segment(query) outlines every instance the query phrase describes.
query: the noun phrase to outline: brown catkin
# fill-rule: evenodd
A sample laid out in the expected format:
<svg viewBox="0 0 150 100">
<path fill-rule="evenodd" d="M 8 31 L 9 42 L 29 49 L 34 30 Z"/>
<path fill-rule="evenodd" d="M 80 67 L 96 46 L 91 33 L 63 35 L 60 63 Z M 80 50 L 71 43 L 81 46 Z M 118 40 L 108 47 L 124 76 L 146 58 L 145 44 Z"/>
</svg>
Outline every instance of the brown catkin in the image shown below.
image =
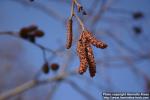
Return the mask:
<svg viewBox="0 0 150 100">
<path fill-rule="evenodd" d="M 90 44 L 86 44 L 87 58 L 87 59 L 89 66 L 89 72 L 91 77 L 94 77 L 96 73 L 96 64 L 94 58 L 94 56 L 92 48 Z"/>
<path fill-rule="evenodd" d="M 100 40 L 98 40 L 94 37 L 92 37 L 90 41 L 90 42 L 92 45 L 98 47 L 96 48 L 100 48 L 103 49 L 107 47 L 107 44 L 106 44 Z"/>
<path fill-rule="evenodd" d="M 67 49 L 71 48 L 72 44 L 73 37 L 72 28 L 72 23 L 73 23 L 72 19 L 69 19 L 67 23 L 67 38 L 66 47 Z"/>
<path fill-rule="evenodd" d="M 77 53 L 79 57 L 80 61 L 79 73 L 82 74 L 85 72 L 86 72 L 87 68 L 87 64 L 88 64 L 86 55 L 87 55 L 85 50 L 85 46 L 83 42 L 82 44 L 82 40 L 79 40 L 77 44 Z"/>
<path fill-rule="evenodd" d="M 107 47 L 107 44 L 106 44 L 100 40 L 97 40 L 92 34 L 92 33 L 87 30 L 82 31 L 84 32 L 84 36 L 89 42 L 90 43 L 94 46 L 97 46 L 95 47 L 103 49 Z"/>
<path fill-rule="evenodd" d="M 89 72 L 91 77 L 94 77 L 96 73 L 96 65 L 94 57 L 93 50 L 91 46 L 92 45 L 96 46 L 97 48 L 101 48 L 103 49 L 107 47 L 107 45 L 101 41 L 96 39 L 92 34 L 92 33 L 87 30 L 83 30 L 83 31 L 80 35 L 79 42 L 78 40 L 77 47 L 77 53 L 79 57 L 80 61 L 79 73 L 82 74 L 85 72 L 86 72 L 88 65 L 89 67 Z"/>
</svg>

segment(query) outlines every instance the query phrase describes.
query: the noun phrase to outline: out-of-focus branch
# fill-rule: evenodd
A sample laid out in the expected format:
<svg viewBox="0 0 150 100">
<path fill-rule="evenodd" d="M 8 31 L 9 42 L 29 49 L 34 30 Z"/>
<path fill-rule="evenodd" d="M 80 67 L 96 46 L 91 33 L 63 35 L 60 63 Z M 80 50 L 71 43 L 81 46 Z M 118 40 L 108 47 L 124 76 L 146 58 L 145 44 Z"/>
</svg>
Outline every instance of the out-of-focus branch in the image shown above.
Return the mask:
<svg viewBox="0 0 150 100">
<path fill-rule="evenodd" d="M 27 82 L 20 86 L 16 87 L 16 88 L 5 92 L 1 94 L 0 95 L 0 100 L 8 99 L 9 98 L 23 92 L 29 89 L 34 87 L 37 83 L 35 80 L 30 80 L 32 81 Z"/>
<path fill-rule="evenodd" d="M 94 26 L 97 25 L 97 24 L 105 11 L 107 11 L 110 6 L 110 4 L 111 4 L 113 0 L 107 0 L 105 3 L 103 0 L 103 3 L 99 9 L 99 10 L 96 15 L 91 19 L 93 19 L 91 23 L 92 28 L 96 27 Z"/>
<path fill-rule="evenodd" d="M 45 80 L 36 80 L 34 79 L 28 82 L 24 83 L 24 84 L 17 87 L 13 89 L 0 94 L 0 100 L 8 99 L 9 98 L 13 96 L 17 95 L 26 91 L 32 88 L 37 87 L 37 86 L 46 84 L 51 83 L 56 81 L 60 81 L 71 75 L 75 75 L 76 74 L 76 70 L 74 71 L 73 71 L 69 73 L 64 73 L 66 72 L 57 75 L 51 78 L 49 78 Z"/>
<path fill-rule="evenodd" d="M 27 42 L 28 42 L 36 46 L 42 50 L 43 51 L 44 50 L 51 53 L 55 55 L 57 55 L 57 52 L 52 50 L 52 49 L 42 46 L 41 44 L 29 42 L 29 41 L 19 37 L 19 36 L 16 35 L 19 33 L 11 32 L 0 32 L 0 35 L 8 35 L 12 36 L 16 38 L 19 38 L 26 41 Z"/>
<path fill-rule="evenodd" d="M 133 54 L 137 54 L 141 51 L 138 51 L 134 49 L 127 44 L 125 43 L 114 35 L 112 32 L 108 31 L 107 30 L 107 35 L 113 39 L 115 42 L 116 40 L 117 45 L 118 44 L 123 48 Z"/>
<path fill-rule="evenodd" d="M 46 100 L 52 100 L 53 97 L 56 91 L 60 85 L 61 83 L 60 82 L 56 82 L 52 87 L 49 93 L 48 92 L 48 97 L 47 95 Z"/>
<path fill-rule="evenodd" d="M 88 17 L 92 17 L 95 11 L 95 10 L 99 5 L 101 0 L 97 0 L 93 1 L 91 6 L 88 11 L 88 15 L 91 15 Z"/>
</svg>

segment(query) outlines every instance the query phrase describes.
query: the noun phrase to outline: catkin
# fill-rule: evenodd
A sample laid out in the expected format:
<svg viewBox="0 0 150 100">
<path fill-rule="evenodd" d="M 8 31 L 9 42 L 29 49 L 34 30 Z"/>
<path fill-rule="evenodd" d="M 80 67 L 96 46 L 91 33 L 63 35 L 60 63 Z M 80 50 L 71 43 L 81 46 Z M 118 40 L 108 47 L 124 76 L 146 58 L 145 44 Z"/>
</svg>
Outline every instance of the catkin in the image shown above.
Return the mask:
<svg viewBox="0 0 150 100">
<path fill-rule="evenodd" d="M 71 48 L 72 44 L 73 37 L 72 28 L 72 23 L 73 23 L 72 19 L 69 19 L 67 23 L 67 38 L 66 47 L 67 49 Z"/>
<path fill-rule="evenodd" d="M 107 47 L 107 45 L 101 41 L 96 39 L 92 34 L 93 33 L 91 33 L 87 30 L 83 30 L 83 31 L 80 35 L 79 40 L 77 44 L 77 53 L 79 57 L 80 61 L 79 73 L 82 74 L 85 72 L 86 72 L 88 65 L 89 67 L 89 72 L 91 77 L 94 77 L 96 73 L 96 65 L 93 52 L 91 45 L 93 45 L 97 47 L 97 48 L 101 48 L 103 49 Z"/>
<path fill-rule="evenodd" d="M 87 58 L 87 59 L 89 66 L 89 72 L 91 77 L 94 77 L 96 73 L 96 64 L 94 58 L 94 56 L 92 48 L 90 44 L 86 44 Z"/>
<path fill-rule="evenodd" d="M 107 47 L 107 44 L 106 44 L 100 40 L 97 40 L 92 34 L 92 33 L 87 30 L 82 31 L 84 32 L 84 36 L 89 42 L 91 44 L 94 46 L 97 46 L 95 47 L 103 49 Z"/>
<path fill-rule="evenodd" d="M 82 44 L 82 40 L 79 40 L 77 44 L 77 53 L 79 57 L 80 61 L 79 73 L 82 74 L 85 72 L 86 72 L 87 68 L 87 64 L 88 64 L 86 55 L 85 46 L 83 42 Z"/>
<path fill-rule="evenodd" d="M 98 47 L 96 48 L 100 48 L 103 49 L 107 47 L 107 45 L 103 42 L 100 40 L 98 40 L 94 37 L 92 37 L 90 41 L 90 42 L 92 45 Z"/>
</svg>

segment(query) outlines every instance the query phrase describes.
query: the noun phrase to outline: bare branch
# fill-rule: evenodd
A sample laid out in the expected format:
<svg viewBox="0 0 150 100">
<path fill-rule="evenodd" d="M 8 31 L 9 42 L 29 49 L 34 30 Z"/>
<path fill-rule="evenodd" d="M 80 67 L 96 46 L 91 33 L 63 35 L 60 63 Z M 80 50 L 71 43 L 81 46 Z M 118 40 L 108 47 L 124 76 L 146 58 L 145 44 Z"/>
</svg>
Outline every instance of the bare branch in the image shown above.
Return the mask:
<svg viewBox="0 0 150 100">
<path fill-rule="evenodd" d="M 24 83 L 24 84 L 13 89 L 0 94 L 0 100 L 8 99 L 9 98 L 13 96 L 17 95 L 26 91 L 35 87 L 37 87 L 37 86 L 46 84 L 51 83 L 56 81 L 60 81 L 71 75 L 75 75 L 76 74 L 76 70 L 74 71 L 73 71 L 69 73 L 63 73 L 55 76 L 51 78 L 49 78 L 45 80 L 36 80 L 34 79 L 28 82 Z"/>
</svg>

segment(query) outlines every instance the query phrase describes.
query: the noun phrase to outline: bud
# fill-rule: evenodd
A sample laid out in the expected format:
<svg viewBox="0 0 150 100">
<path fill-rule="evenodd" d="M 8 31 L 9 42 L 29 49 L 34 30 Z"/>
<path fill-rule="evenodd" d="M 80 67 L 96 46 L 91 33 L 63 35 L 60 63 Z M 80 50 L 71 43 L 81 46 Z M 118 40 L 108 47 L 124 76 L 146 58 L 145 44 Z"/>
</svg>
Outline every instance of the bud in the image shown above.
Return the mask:
<svg viewBox="0 0 150 100">
<path fill-rule="evenodd" d="M 137 35 L 142 33 L 142 31 L 141 27 L 136 26 L 132 28 L 134 29 L 133 30 L 136 35 L 137 33 Z"/>
<path fill-rule="evenodd" d="M 87 15 L 86 11 L 83 11 L 82 13 L 83 15 Z"/>
<path fill-rule="evenodd" d="M 35 0 L 30 0 L 32 2 Z"/>
<path fill-rule="evenodd" d="M 36 30 L 34 33 L 35 36 L 39 37 L 43 37 L 44 36 L 44 32 L 41 30 Z"/>
<path fill-rule="evenodd" d="M 143 18 L 144 16 L 142 12 L 136 12 L 134 13 L 133 14 L 133 18 L 136 20 Z"/>
<path fill-rule="evenodd" d="M 56 63 L 52 63 L 50 66 L 51 70 L 56 71 L 59 69 L 59 65 Z"/>
<path fill-rule="evenodd" d="M 36 39 L 34 35 L 29 35 L 29 36 L 28 40 L 33 43 L 37 42 L 36 41 Z"/>
<path fill-rule="evenodd" d="M 31 25 L 27 28 L 31 31 L 30 32 L 37 30 L 39 28 L 35 25 Z"/>
<path fill-rule="evenodd" d="M 50 69 L 49 70 L 49 66 L 47 62 L 43 65 L 42 70 L 45 74 L 49 73 Z"/>
<path fill-rule="evenodd" d="M 78 8 L 78 12 L 81 12 L 83 9 L 83 7 L 78 5 L 77 10 Z"/>
<path fill-rule="evenodd" d="M 19 33 L 20 37 L 26 39 L 28 38 L 29 29 L 25 27 L 26 28 L 22 28 Z"/>
</svg>

